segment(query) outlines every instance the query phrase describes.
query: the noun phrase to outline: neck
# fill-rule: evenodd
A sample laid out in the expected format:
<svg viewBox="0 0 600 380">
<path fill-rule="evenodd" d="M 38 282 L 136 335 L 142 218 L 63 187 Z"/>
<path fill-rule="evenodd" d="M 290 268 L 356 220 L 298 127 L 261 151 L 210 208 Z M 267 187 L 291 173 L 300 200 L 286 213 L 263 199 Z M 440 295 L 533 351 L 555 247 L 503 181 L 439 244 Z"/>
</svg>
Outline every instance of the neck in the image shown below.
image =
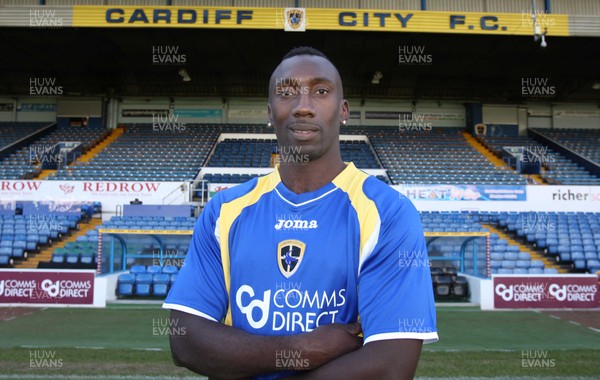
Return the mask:
<svg viewBox="0 0 600 380">
<path fill-rule="evenodd" d="M 279 170 L 279 174 L 282 181 L 288 189 L 297 194 L 315 191 L 330 182 L 345 169 L 346 165 L 340 157 L 334 160 L 325 161 L 323 156 L 320 160 L 311 161 L 304 165 L 296 163 L 280 163 Z"/>
</svg>

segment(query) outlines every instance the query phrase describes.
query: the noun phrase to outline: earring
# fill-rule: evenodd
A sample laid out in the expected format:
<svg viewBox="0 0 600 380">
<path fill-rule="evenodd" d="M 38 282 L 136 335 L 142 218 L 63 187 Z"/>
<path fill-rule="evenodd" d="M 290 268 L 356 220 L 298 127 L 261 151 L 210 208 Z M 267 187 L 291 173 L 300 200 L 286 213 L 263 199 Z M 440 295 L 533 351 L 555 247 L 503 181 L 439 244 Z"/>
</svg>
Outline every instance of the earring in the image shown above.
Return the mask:
<svg viewBox="0 0 600 380">
<path fill-rule="evenodd" d="M 272 125 L 273 124 L 269 121 L 267 124 L 268 127 L 271 127 Z"/>
<path fill-rule="evenodd" d="M 342 122 L 345 126 L 347 124 L 347 120 L 343 120 Z"/>
</svg>

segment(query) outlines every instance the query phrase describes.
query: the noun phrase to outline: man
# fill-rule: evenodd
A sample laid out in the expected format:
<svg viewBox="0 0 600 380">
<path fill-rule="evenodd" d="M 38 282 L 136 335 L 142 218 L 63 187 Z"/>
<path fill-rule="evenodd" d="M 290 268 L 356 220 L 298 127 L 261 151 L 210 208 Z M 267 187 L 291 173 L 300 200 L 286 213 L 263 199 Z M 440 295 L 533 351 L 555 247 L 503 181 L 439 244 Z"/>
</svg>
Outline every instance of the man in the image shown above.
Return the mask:
<svg viewBox="0 0 600 380">
<path fill-rule="evenodd" d="M 353 164 L 342 162 L 338 133 L 350 114 L 338 71 L 325 55 L 313 48 L 295 48 L 287 54 L 272 74 L 269 89 L 268 115 L 277 136 L 281 163 L 272 173 L 219 193 L 206 206 L 196 226 L 185 264 L 163 306 L 171 310 L 171 318 L 186 331 L 185 336 L 171 336 L 171 349 L 176 364 L 210 377 L 229 379 L 254 377 L 264 379 L 287 377 L 329 379 L 407 379 L 413 378 L 423 342 L 437 341 L 433 295 L 425 243 L 418 213 L 409 201 L 384 183 L 356 169 Z"/>
</svg>

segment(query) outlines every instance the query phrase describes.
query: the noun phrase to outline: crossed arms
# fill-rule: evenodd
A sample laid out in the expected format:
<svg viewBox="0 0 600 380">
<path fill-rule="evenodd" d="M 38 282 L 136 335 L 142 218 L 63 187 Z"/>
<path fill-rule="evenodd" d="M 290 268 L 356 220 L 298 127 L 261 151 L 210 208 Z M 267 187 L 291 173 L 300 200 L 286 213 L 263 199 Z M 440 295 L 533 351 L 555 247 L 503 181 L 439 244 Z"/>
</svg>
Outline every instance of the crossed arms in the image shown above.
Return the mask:
<svg viewBox="0 0 600 380">
<path fill-rule="evenodd" d="M 376 378 L 381 379 L 413 379 L 421 350 L 422 341 L 414 339 L 398 339 L 375 341 L 363 345 L 363 339 L 357 335 L 361 333 L 360 324 L 331 324 L 321 326 L 308 333 L 286 336 L 259 336 L 197 316 L 172 309 L 171 318 L 176 320 L 179 326 L 185 327 L 186 336 L 171 336 L 170 341 L 173 358 L 176 365 L 185 367 L 197 373 L 217 379 L 241 379 L 261 374 L 279 371 L 276 358 L 278 352 L 293 352 L 309 366 L 295 379 L 331 379 L 335 378 L 352 379 Z"/>
</svg>

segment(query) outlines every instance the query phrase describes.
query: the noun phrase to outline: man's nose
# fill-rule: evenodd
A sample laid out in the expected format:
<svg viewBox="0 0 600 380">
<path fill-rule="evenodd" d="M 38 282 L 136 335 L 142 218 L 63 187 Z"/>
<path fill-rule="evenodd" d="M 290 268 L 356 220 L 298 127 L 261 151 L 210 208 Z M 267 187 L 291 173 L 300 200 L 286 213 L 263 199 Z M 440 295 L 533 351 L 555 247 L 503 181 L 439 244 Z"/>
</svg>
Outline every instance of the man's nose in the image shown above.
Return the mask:
<svg viewBox="0 0 600 380">
<path fill-rule="evenodd" d="M 315 114 L 314 104 L 310 95 L 305 87 L 301 87 L 298 89 L 299 93 L 297 96 L 297 100 L 296 105 L 293 111 L 293 116 L 314 116 Z"/>
</svg>

